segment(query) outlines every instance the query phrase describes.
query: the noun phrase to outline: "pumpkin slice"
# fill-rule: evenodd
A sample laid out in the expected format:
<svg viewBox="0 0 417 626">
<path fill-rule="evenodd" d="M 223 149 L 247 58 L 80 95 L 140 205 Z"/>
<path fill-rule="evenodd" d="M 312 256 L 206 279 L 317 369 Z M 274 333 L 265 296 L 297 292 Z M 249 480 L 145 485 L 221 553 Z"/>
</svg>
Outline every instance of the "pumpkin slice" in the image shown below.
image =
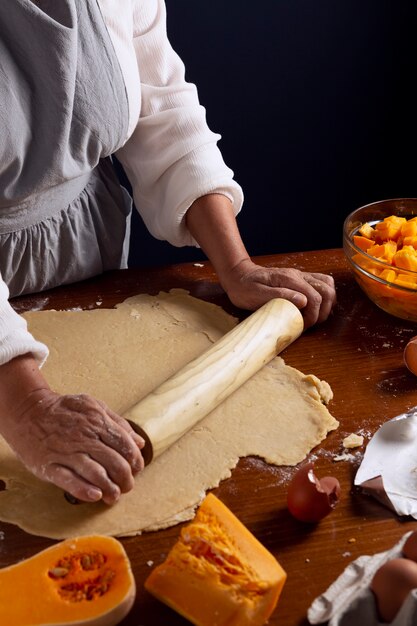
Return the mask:
<svg viewBox="0 0 417 626">
<path fill-rule="evenodd" d="M 286 574 L 274 557 L 226 507 L 213 494 L 209 494 L 202 503 L 192 523 L 183 528 L 179 539 L 170 552 L 164 562 L 153 570 L 145 583 L 145 588 L 157 598 L 175 610 L 197 626 L 262 626 L 274 611 L 286 578 Z"/>
<path fill-rule="evenodd" d="M 65 626 L 69 625 L 86 626 L 113 626 L 119 623 L 129 611 L 135 599 L 135 584 L 128 558 L 121 543 L 113 538 L 105 536 L 87 536 L 65 540 L 19 563 L 0 570 L 0 624 L 10 626 Z"/>
</svg>

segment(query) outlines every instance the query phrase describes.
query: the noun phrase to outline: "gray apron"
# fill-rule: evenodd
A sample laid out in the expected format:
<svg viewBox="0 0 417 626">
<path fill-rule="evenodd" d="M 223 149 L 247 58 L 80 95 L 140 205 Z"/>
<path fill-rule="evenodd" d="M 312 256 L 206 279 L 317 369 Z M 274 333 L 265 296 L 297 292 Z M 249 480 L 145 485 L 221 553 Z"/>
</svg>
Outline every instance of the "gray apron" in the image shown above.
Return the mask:
<svg viewBox="0 0 417 626">
<path fill-rule="evenodd" d="M 131 201 L 117 180 L 110 157 L 122 144 L 127 134 L 128 102 L 120 68 L 96 0 L 0 0 L 0 273 L 12 296 L 38 291 L 88 278 L 105 270 L 126 267 Z"/>
</svg>

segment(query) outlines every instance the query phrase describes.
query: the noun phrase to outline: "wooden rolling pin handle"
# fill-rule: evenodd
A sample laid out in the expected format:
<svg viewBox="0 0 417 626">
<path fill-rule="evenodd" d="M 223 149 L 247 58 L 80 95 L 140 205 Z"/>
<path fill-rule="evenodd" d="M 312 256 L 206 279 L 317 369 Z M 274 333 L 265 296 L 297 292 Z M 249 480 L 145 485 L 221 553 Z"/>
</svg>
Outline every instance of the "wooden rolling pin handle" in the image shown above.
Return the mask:
<svg viewBox="0 0 417 626">
<path fill-rule="evenodd" d="M 149 465 L 152 460 L 154 455 L 153 451 L 153 447 L 150 439 L 146 432 L 137 424 L 131 420 L 127 420 L 135 432 L 143 438 L 145 442 L 145 444 L 141 451 L 145 466 Z"/>
</svg>

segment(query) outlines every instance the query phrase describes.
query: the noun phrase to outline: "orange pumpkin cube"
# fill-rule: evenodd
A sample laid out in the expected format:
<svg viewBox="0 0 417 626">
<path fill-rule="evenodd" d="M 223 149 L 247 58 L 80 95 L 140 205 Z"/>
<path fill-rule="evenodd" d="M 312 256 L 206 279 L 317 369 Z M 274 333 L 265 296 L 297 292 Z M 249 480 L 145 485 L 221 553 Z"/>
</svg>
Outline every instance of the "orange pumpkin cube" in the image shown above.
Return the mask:
<svg viewBox="0 0 417 626">
<path fill-rule="evenodd" d="M 368 223 L 365 223 L 361 225 L 361 226 L 358 230 L 359 234 L 365 238 L 369 239 L 374 240 L 376 235 L 374 228 Z"/>
<path fill-rule="evenodd" d="M 391 264 L 393 258 L 397 251 L 397 245 L 395 241 L 390 240 L 382 244 L 376 244 L 369 248 L 368 247 L 367 253 L 383 262 Z"/>
<path fill-rule="evenodd" d="M 388 282 L 394 282 L 397 276 L 397 274 L 395 270 L 391 269 L 385 269 L 380 273 L 379 277 L 387 281 Z"/>
<path fill-rule="evenodd" d="M 394 281 L 396 285 L 402 286 L 411 289 L 417 289 L 417 280 L 410 276 L 406 274 L 403 274 L 399 273 Z"/>
<path fill-rule="evenodd" d="M 210 493 L 200 506 L 192 523 L 183 528 L 178 540 L 169 553 L 165 561 L 153 570 L 145 583 L 145 588 L 157 598 L 178 612 L 196 626 L 263 626 L 274 610 L 286 579 L 286 574 L 275 558 L 232 513 L 224 504 Z"/>
<path fill-rule="evenodd" d="M 402 242 L 404 246 L 410 246 L 414 248 L 415 249 L 417 249 L 417 236 L 407 236 L 403 238 L 403 242 Z"/>
<path fill-rule="evenodd" d="M 364 251 L 367 251 L 370 247 L 374 245 L 375 243 L 373 240 L 363 236 L 358 235 L 354 235 L 353 240 L 355 245 L 359 248 Z"/>
<path fill-rule="evenodd" d="M 376 236 L 376 240 L 383 241 L 392 240 L 396 240 L 401 234 L 401 229 L 403 225 L 408 221 L 404 218 L 392 215 L 379 222 L 375 226 Z"/>
<path fill-rule="evenodd" d="M 413 219 L 409 220 L 404 224 L 401 227 L 401 234 L 404 238 L 413 237 L 417 237 L 417 221 L 413 218 Z"/>
<path fill-rule="evenodd" d="M 414 271 L 417 271 L 417 251 L 411 246 L 404 246 L 402 249 L 397 251 L 393 257 L 392 261 L 394 265 L 398 268 Z"/>
</svg>

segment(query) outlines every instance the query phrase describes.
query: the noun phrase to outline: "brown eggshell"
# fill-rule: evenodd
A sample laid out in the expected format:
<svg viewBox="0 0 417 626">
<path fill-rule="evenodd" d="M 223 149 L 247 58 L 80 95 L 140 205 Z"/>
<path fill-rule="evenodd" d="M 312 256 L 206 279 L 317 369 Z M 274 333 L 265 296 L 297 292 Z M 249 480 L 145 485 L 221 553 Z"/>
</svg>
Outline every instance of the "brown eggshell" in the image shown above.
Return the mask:
<svg viewBox="0 0 417 626">
<path fill-rule="evenodd" d="M 417 336 L 409 340 L 404 350 L 403 356 L 405 364 L 409 370 L 411 372 L 415 375 L 417 375 Z"/>
<path fill-rule="evenodd" d="M 330 513 L 336 505 L 339 499 L 340 493 L 340 485 L 337 479 L 333 477 L 325 477 L 319 480 L 314 473 L 314 463 L 306 463 L 297 472 L 294 476 L 289 485 L 287 493 L 287 505 L 290 512 L 295 518 L 302 522 L 315 523 L 319 521 Z"/>
<path fill-rule="evenodd" d="M 407 596 L 412 589 L 417 588 L 417 563 L 407 558 L 397 558 L 388 561 L 379 568 L 372 579 L 370 587 L 375 596 L 378 614 L 381 621 L 389 624 L 396 616 Z"/>
<path fill-rule="evenodd" d="M 417 531 L 414 531 L 407 539 L 402 549 L 402 552 L 405 557 L 414 561 L 417 562 Z"/>
</svg>

